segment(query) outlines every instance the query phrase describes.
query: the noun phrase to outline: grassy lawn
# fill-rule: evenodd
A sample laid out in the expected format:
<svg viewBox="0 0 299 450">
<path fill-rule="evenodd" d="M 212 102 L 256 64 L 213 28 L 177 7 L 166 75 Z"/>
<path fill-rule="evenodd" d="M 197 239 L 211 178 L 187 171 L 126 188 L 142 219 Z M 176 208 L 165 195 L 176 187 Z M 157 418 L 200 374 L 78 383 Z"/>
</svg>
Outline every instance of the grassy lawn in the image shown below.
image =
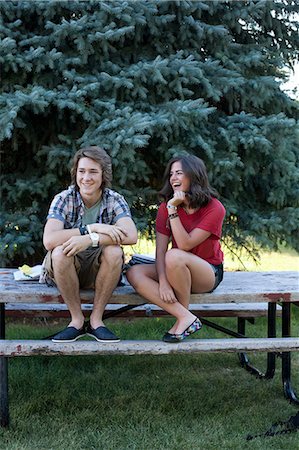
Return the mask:
<svg viewBox="0 0 299 450">
<path fill-rule="evenodd" d="M 239 271 L 237 270 L 245 271 L 288 271 L 299 270 L 299 255 L 296 251 L 288 249 L 282 247 L 280 251 L 276 252 L 267 252 L 265 251 L 261 252 L 258 261 L 255 261 L 247 255 L 245 253 L 241 254 L 240 259 L 232 255 L 228 249 L 224 247 L 223 249 L 225 257 L 224 268 L 228 271 Z M 137 244 L 134 246 L 128 246 L 126 249 L 126 255 L 128 259 L 133 253 L 148 254 L 154 257 L 155 253 L 155 243 L 144 239 L 139 239 Z"/>
<path fill-rule="evenodd" d="M 9 430 L 0 430 L 0 450 L 30 450 L 37 449 L 58 450 L 73 449 L 146 450 L 257 449 L 294 450 L 298 448 L 298 433 L 246 440 L 247 435 L 265 433 L 274 422 L 287 419 L 298 411 L 298 406 L 291 405 L 284 399 L 281 384 L 281 363 L 277 361 L 277 372 L 272 380 L 258 380 L 239 366 L 236 354 L 205 354 L 199 355 L 138 356 L 62 357 L 15 358 L 9 361 L 11 426 Z M 110 320 L 109 326 L 124 339 L 159 339 L 172 321 L 167 318 L 132 320 Z M 61 323 L 55 325 L 43 324 L 37 321 L 35 325 L 9 323 L 8 337 L 38 338 L 49 334 L 61 328 Z M 252 336 L 265 335 L 266 319 L 259 319 L 256 326 L 248 324 L 248 331 Z M 299 390 L 299 361 L 298 353 L 292 356 L 293 382 Z M 252 354 L 251 359 L 259 368 L 264 369 L 266 354 Z M 221 336 L 219 332 L 204 327 L 201 333 L 202 338 Z M 218 319 L 217 322 L 235 329 L 234 319 Z M 293 332 L 299 334 L 299 318 L 293 322 Z"/>
</svg>

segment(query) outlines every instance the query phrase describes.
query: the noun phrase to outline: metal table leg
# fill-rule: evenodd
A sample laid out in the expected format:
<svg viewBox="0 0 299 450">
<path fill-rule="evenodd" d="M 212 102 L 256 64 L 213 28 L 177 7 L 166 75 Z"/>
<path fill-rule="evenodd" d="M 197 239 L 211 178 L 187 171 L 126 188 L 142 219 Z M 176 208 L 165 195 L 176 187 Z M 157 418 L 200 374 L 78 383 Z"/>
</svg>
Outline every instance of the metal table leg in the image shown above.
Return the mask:
<svg viewBox="0 0 299 450">
<path fill-rule="evenodd" d="M 299 404 L 299 399 L 296 394 L 292 386 L 291 381 L 291 352 L 282 352 L 282 377 L 284 393 L 286 398 L 292 403 Z M 291 303 L 287 302 L 283 302 L 282 307 L 282 337 L 291 337 Z"/>
<path fill-rule="evenodd" d="M 272 353 L 267 353 L 267 366 L 265 374 L 251 364 L 247 354 L 243 352 L 238 354 L 240 363 L 247 371 L 259 378 L 272 379 L 275 373 L 276 361 L 276 354 L 271 352 Z M 276 337 L 276 303 L 272 303 L 268 302 L 268 327 L 267 334 L 269 338 Z M 238 318 L 238 332 L 245 336 L 245 318 Z"/>
<path fill-rule="evenodd" d="M 3 427 L 8 427 L 9 423 L 9 414 L 8 391 L 8 358 L 3 356 L 0 359 L 0 425 Z M 5 340 L 5 304 L 1 302 L 0 307 L 0 338 Z"/>
</svg>

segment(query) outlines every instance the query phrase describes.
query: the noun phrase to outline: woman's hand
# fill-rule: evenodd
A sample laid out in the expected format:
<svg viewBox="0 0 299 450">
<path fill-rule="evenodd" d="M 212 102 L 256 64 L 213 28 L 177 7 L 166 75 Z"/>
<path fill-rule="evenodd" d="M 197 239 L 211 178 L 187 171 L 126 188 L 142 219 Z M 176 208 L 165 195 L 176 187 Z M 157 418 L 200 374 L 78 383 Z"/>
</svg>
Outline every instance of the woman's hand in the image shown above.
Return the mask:
<svg viewBox="0 0 299 450">
<path fill-rule="evenodd" d="M 87 249 L 91 244 L 91 240 L 89 236 L 90 235 L 86 235 L 80 236 L 82 235 L 78 236 L 74 236 L 69 239 L 64 243 L 62 244 L 63 252 L 65 255 L 69 257 L 74 256 L 78 253 Z"/>
<path fill-rule="evenodd" d="M 173 196 L 174 197 L 170 199 L 167 204 L 176 207 L 185 202 L 186 198 L 186 193 L 183 191 L 175 191 Z"/>
<path fill-rule="evenodd" d="M 174 303 L 178 301 L 175 296 L 174 292 L 172 288 L 168 282 L 160 282 L 159 285 L 159 293 L 161 300 L 162 300 L 166 303 Z"/>
</svg>

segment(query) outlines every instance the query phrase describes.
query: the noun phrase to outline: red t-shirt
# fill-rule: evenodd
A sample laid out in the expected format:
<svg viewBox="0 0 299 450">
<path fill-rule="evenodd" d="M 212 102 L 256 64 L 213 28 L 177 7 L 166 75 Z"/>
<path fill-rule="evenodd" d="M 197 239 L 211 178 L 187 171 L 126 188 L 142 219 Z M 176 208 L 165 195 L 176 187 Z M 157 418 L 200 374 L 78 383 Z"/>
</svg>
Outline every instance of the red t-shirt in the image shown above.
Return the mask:
<svg viewBox="0 0 299 450">
<path fill-rule="evenodd" d="M 225 215 L 225 208 L 219 200 L 213 197 L 207 205 L 200 208 L 199 210 L 192 214 L 187 214 L 183 208 L 179 207 L 177 211 L 179 215 L 182 225 L 189 234 L 193 229 L 198 228 L 210 232 L 211 234 L 207 239 L 189 251 L 212 264 L 217 265 L 223 263 L 223 252 L 222 252 L 219 240 L 221 238 L 222 226 Z M 167 212 L 166 203 L 162 203 L 158 210 L 156 221 L 156 231 L 167 236 L 172 237 L 172 248 L 178 248 L 177 244 L 172 235 Z"/>
</svg>

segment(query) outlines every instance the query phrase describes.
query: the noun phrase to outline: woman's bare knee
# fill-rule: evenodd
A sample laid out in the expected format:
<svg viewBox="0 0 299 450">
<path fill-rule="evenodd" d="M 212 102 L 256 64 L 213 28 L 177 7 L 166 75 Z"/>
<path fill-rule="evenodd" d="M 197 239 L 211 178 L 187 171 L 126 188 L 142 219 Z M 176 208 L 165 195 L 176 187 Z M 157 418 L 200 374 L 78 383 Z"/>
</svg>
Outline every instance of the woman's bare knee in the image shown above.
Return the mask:
<svg viewBox="0 0 299 450">
<path fill-rule="evenodd" d="M 143 265 L 136 265 L 129 268 L 126 274 L 126 276 L 129 282 L 135 289 L 141 284 L 142 284 L 145 278 L 149 278 L 154 279 L 156 278 L 156 274 L 155 265 L 145 265 L 141 264 Z"/>
<path fill-rule="evenodd" d="M 133 266 L 128 269 L 126 273 L 126 276 L 129 282 L 132 286 L 135 286 L 136 282 L 138 278 L 138 268 L 137 266 Z"/>
<path fill-rule="evenodd" d="M 165 263 L 166 271 L 170 271 L 176 269 L 174 268 L 180 267 L 184 265 L 184 261 L 183 256 L 184 252 L 182 250 L 176 249 L 170 249 L 166 252 L 165 259 Z"/>
</svg>

